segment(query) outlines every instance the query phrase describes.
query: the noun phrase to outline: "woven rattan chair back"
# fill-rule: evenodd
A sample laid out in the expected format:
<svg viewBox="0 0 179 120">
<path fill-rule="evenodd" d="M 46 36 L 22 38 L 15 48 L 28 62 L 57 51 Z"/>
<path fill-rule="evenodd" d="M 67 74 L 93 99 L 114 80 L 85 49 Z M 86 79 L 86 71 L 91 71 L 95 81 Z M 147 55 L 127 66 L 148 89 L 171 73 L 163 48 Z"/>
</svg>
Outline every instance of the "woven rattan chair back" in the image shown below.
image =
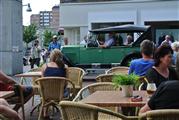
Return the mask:
<svg viewBox="0 0 179 120">
<path fill-rule="evenodd" d="M 77 102 L 63 101 L 61 102 L 60 103 L 61 111 L 63 120 L 136 120 L 139 118 L 135 117 L 129 117 L 129 118 L 119 113 L 116 113 L 112 111 L 106 109 L 91 105 L 81 103 Z"/>
<path fill-rule="evenodd" d="M 64 94 L 64 90 L 65 82 L 66 78 L 62 77 L 43 77 L 36 80 L 36 81 L 40 87 L 40 93 L 43 101 L 45 102 L 49 102 L 50 100 L 57 101 L 63 100 L 62 99 Z"/>
<path fill-rule="evenodd" d="M 53 106 L 57 108 L 56 105 L 58 105 L 59 102 L 63 99 L 64 93 L 64 89 L 67 79 L 63 77 L 43 77 L 36 80 L 36 81 L 39 86 L 40 86 L 40 89 L 41 101 L 42 99 L 41 104 L 42 102 L 39 115 L 38 120 L 41 120 L 41 117 L 44 106 L 45 107 Z"/>
<path fill-rule="evenodd" d="M 76 67 L 69 67 L 65 70 L 67 70 L 66 75 L 66 77 L 72 81 L 75 85 L 75 88 L 80 88 L 78 89 L 82 88 L 82 84 L 83 76 L 85 75 L 85 71 L 83 69 Z"/>
<path fill-rule="evenodd" d="M 179 120 L 179 110 L 177 109 L 163 109 L 161 110 L 155 110 L 149 111 L 141 115 L 140 116 L 140 120 Z"/>
<path fill-rule="evenodd" d="M 97 76 L 96 79 L 97 82 L 112 82 L 112 80 L 114 75 L 112 74 L 101 74 Z"/>
<path fill-rule="evenodd" d="M 113 67 L 105 72 L 107 73 L 105 74 L 111 74 L 109 73 L 114 74 L 128 74 L 129 67 L 119 66 L 117 67 Z"/>
<path fill-rule="evenodd" d="M 97 91 L 111 91 L 116 90 L 116 89 L 113 84 L 114 83 L 108 82 L 97 82 L 99 83 L 94 83 L 86 86 L 79 91 L 77 95 L 73 100 L 74 101 L 78 101 L 84 98 Z"/>
</svg>

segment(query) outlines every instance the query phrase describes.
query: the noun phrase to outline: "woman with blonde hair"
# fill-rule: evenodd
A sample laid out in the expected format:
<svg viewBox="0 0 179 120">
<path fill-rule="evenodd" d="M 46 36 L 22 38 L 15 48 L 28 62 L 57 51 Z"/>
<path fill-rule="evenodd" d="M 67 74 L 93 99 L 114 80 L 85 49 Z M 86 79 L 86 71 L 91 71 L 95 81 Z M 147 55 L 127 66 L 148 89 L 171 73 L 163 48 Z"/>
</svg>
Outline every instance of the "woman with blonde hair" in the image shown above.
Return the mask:
<svg viewBox="0 0 179 120">
<path fill-rule="evenodd" d="M 50 62 L 47 63 L 43 65 L 41 70 L 42 72 L 42 76 L 45 77 L 66 77 L 66 72 L 65 65 L 63 61 L 63 55 L 59 49 L 53 49 L 55 50 L 51 51 L 50 56 Z M 68 85 L 65 85 L 64 92 L 64 97 L 67 97 L 69 94 L 69 92 L 66 86 Z M 49 118 L 49 116 L 47 116 L 47 112 L 45 108 L 44 110 L 44 118 L 50 119 Z"/>
<path fill-rule="evenodd" d="M 50 62 L 43 65 L 42 68 L 42 76 L 45 77 L 51 77 L 49 76 L 53 77 L 51 76 L 56 77 L 66 77 L 66 74 L 65 65 L 63 61 L 63 55 L 59 49 L 54 49 L 50 54 Z"/>
</svg>

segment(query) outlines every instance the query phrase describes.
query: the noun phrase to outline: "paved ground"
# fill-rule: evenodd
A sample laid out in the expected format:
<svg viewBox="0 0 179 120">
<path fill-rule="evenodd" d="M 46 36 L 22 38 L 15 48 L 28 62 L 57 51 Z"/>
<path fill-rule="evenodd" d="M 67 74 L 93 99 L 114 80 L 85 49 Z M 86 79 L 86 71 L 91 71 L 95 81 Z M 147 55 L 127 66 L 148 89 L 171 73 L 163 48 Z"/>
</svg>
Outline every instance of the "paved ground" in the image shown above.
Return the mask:
<svg viewBox="0 0 179 120">
<path fill-rule="evenodd" d="M 33 108 L 32 103 L 32 99 L 26 103 L 25 106 L 25 110 L 26 120 L 37 120 L 38 119 L 38 115 L 39 113 L 37 109 L 35 110 L 32 116 L 30 116 L 30 112 Z M 55 120 L 59 120 L 60 119 L 60 115 L 61 114 L 57 113 L 51 117 L 53 118 L 51 119 Z M 85 86 L 89 84 L 96 82 L 94 81 L 89 81 L 85 80 L 83 83 L 83 86 Z M 35 105 L 39 104 L 40 100 L 38 95 L 36 95 L 35 98 Z M 29 77 L 26 82 L 23 83 L 26 85 L 31 85 L 31 81 Z M 30 66 L 25 66 L 24 68 L 24 72 L 28 71 L 29 69 L 30 71 Z M 20 80 L 20 78 L 13 77 L 18 83 Z"/>
</svg>

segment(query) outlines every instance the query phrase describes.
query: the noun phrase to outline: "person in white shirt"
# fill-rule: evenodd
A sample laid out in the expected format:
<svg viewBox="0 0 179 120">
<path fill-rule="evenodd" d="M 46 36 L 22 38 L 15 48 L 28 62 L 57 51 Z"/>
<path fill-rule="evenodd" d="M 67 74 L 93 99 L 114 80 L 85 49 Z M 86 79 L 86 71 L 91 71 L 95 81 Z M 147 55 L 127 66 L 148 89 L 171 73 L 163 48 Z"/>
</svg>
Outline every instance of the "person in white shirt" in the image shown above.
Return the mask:
<svg viewBox="0 0 179 120">
<path fill-rule="evenodd" d="M 171 47 L 172 41 L 171 40 L 171 36 L 170 35 L 166 35 L 165 38 L 165 39 L 161 44 L 161 45 L 164 44 L 169 44 Z"/>
</svg>

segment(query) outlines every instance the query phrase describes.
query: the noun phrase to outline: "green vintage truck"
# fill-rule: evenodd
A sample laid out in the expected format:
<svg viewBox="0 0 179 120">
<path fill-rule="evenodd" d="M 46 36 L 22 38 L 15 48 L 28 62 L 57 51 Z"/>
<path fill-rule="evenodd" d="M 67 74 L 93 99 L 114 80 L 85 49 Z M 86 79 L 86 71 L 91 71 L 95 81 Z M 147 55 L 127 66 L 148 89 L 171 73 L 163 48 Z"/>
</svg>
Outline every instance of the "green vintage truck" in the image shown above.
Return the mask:
<svg viewBox="0 0 179 120">
<path fill-rule="evenodd" d="M 114 41 L 120 43 L 120 44 L 113 46 L 109 48 L 101 48 L 97 47 L 89 46 L 89 44 L 85 46 L 83 45 L 69 45 L 62 47 L 62 51 L 66 59 L 65 58 L 66 63 L 70 66 L 77 66 L 83 68 L 90 68 L 94 65 L 100 65 L 100 68 L 109 68 L 113 65 L 129 66 L 129 64 L 132 59 L 139 58 L 141 57 L 140 51 L 139 46 L 140 48 L 140 43 L 145 39 L 151 39 L 151 28 L 148 26 L 125 25 L 124 25 L 120 26 L 117 26 L 104 28 L 92 30 L 90 32 L 91 35 L 89 40 L 87 41 L 93 41 L 93 43 L 98 44 L 97 40 L 100 40 L 99 36 L 103 36 L 103 39 L 107 34 L 111 33 L 115 33 L 115 36 Z M 127 34 L 131 35 L 135 38 L 133 43 L 130 45 L 124 45 L 125 39 L 121 40 L 123 36 L 125 38 Z M 96 46 L 98 45 L 93 45 Z"/>
</svg>

